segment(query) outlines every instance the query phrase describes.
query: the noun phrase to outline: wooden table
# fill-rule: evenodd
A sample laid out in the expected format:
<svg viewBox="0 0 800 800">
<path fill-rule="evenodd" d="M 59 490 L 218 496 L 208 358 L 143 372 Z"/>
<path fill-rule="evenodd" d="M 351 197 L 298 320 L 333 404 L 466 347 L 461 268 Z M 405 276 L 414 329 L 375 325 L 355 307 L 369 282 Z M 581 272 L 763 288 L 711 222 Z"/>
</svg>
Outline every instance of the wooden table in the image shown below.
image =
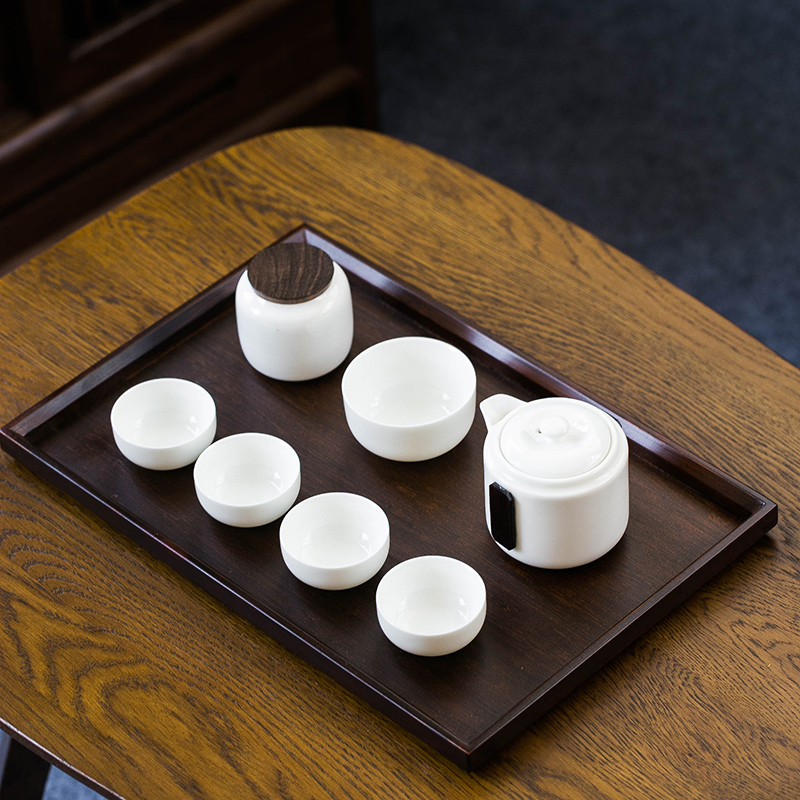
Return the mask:
<svg viewBox="0 0 800 800">
<path fill-rule="evenodd" d="M 0 725 L 53 762 L 111 797 L 144 798 L 362 797 L 366 798 L 785 797 L 800 789 L 800 568 L 800 401 L 799 371 L 730 323 L 611 247 L 552 213 L 460 165 L 381 135 L 344 129 L 300 129 L 254 139 L 180 172 L 71 236 L 0 281 L 2 422 L 18 414 L 279 237 L 306 222 L 554 369 L 625 413 L 701 456 L 779 503 L 780 523 L 765 538 L 476 773 L 464 772 L 263 634 L 5 455 L 0 456 Z"/>
</svg>

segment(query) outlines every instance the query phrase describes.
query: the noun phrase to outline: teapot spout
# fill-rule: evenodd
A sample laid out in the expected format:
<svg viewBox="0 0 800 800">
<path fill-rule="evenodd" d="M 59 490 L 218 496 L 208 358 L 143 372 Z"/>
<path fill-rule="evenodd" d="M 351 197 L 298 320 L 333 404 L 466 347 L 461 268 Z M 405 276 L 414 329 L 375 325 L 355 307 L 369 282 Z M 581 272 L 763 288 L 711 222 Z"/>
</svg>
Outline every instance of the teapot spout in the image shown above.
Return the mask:
<svg viewBox="0 0 800 800">
<path fill-rule="evenodd" d="M 525 405 L 525 401 L 520 400 L 509 395 L 503 394 L 497 394 L 483 400 L 480 404 L 480 409 L 488 430 L 505 418 L 507 415 L 521 406 Z"/>
</svg>

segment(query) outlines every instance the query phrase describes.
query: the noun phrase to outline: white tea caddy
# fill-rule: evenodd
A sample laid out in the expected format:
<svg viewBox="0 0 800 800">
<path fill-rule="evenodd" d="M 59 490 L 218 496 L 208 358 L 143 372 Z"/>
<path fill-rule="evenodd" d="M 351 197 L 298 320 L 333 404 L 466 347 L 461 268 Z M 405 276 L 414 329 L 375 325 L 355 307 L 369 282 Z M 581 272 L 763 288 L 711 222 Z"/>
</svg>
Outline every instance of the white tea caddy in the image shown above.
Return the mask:
<svg viewBox="0 0 800 800">
<path fill-rule="evenodd" d="M 342 363 L 351 349 L 354 331 L 352 297 L 346 273 L 321 249 L 305 243 L 284 243 L 269 247 L 254 255 L 238 281 L 235 297 L 235 309 L 238 335 L 243 354 L 252 367 L 270 378 L 286 381 L 306 381 L 326 375 Z"/>
</svg>

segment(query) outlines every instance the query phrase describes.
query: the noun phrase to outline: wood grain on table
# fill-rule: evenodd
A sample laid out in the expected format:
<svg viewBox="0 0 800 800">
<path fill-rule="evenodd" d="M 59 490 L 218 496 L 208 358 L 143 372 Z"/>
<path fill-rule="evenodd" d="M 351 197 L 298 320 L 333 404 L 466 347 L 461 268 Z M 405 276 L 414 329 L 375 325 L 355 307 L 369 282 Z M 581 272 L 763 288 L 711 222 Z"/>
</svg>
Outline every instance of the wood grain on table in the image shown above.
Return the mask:
<svg viewBox="0 0 800 800">
<path fill-rule="evenodd" d="M 781 797 L 800 787 L 798 512 L 800 414 L 798 370 L 714 313 L 603 242 L 535 204 L 460 165 L 378 134 L 341 129 L 300 129 L 254 139 L 182 171 L 89 225 L 0 281 L 0 408 L 5 423 L 279 237 L 306 222 L 586 388 L 605 402 L 710 461 L 779 503 L 779 527 L 478 772 L 464 773 L 20 466 L 0 455 L 0 714 L 4 727 L 107 793 L 129 798 L 386 797 Z"/>
</svg>

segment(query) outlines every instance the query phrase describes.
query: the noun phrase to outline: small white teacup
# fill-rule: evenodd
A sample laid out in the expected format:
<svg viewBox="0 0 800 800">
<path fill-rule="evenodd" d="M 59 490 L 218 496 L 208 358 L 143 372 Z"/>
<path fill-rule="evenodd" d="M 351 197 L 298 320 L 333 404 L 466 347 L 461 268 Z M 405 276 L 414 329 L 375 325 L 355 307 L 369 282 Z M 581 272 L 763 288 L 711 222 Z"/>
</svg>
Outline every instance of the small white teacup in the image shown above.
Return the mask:
<svg viewBox="0 0 800 800">
<path fill-rule="evenodd" d="M 282 555 L 289 570 L 300 580 L 312 587 L 329 590 L 341 590 L 355 587 L 372 578 L 384 564 L 389 550 L 390 536 L 388 519 L 384 511 L 370 499 L 357 494 L 335 492 L 311 496 L 288 511 L 281 524 L 280 539 Z"/>
<path fill-rule="evenodd" d="M 486 615 L 486 591 L 484 582 L 476 570 L 460 560 L 442 556 L 429 555 L 410 559 L 398 564 L 383 576 L 376 592 L 376 604 L 379 623 L 385 635 L 398 647 L 413 654 L 425 656 L 439 656 L 454 652 L 464 647 L 474 639 L 482 628 Z"/>
<path fill-rule="evenodd" d="M 206 389 L 191 381 L 175 378 L 159 378 L 137 384 L 123 393 L 113 405 L 110 416 L 111 427 L 116 444 L 124 456 L 139 466 L 155 470 L 171 470 L 190 465 L 212 441 L 216 432 L 216 407 L 213 399 Z"/>
<path fill-rule="evenodd" d="M 298 496 L 301 480 L 299 456 L 288 443 L 277 437 L 262 433 L 249 432 L 232 435 L 215 442 L 200 455 L 194 467 L 194 483 L 199 502 L 209 515 L 220 522 L 237 527 L 255 527 L 272 522 L 287 512 Z"/>
</svg>

